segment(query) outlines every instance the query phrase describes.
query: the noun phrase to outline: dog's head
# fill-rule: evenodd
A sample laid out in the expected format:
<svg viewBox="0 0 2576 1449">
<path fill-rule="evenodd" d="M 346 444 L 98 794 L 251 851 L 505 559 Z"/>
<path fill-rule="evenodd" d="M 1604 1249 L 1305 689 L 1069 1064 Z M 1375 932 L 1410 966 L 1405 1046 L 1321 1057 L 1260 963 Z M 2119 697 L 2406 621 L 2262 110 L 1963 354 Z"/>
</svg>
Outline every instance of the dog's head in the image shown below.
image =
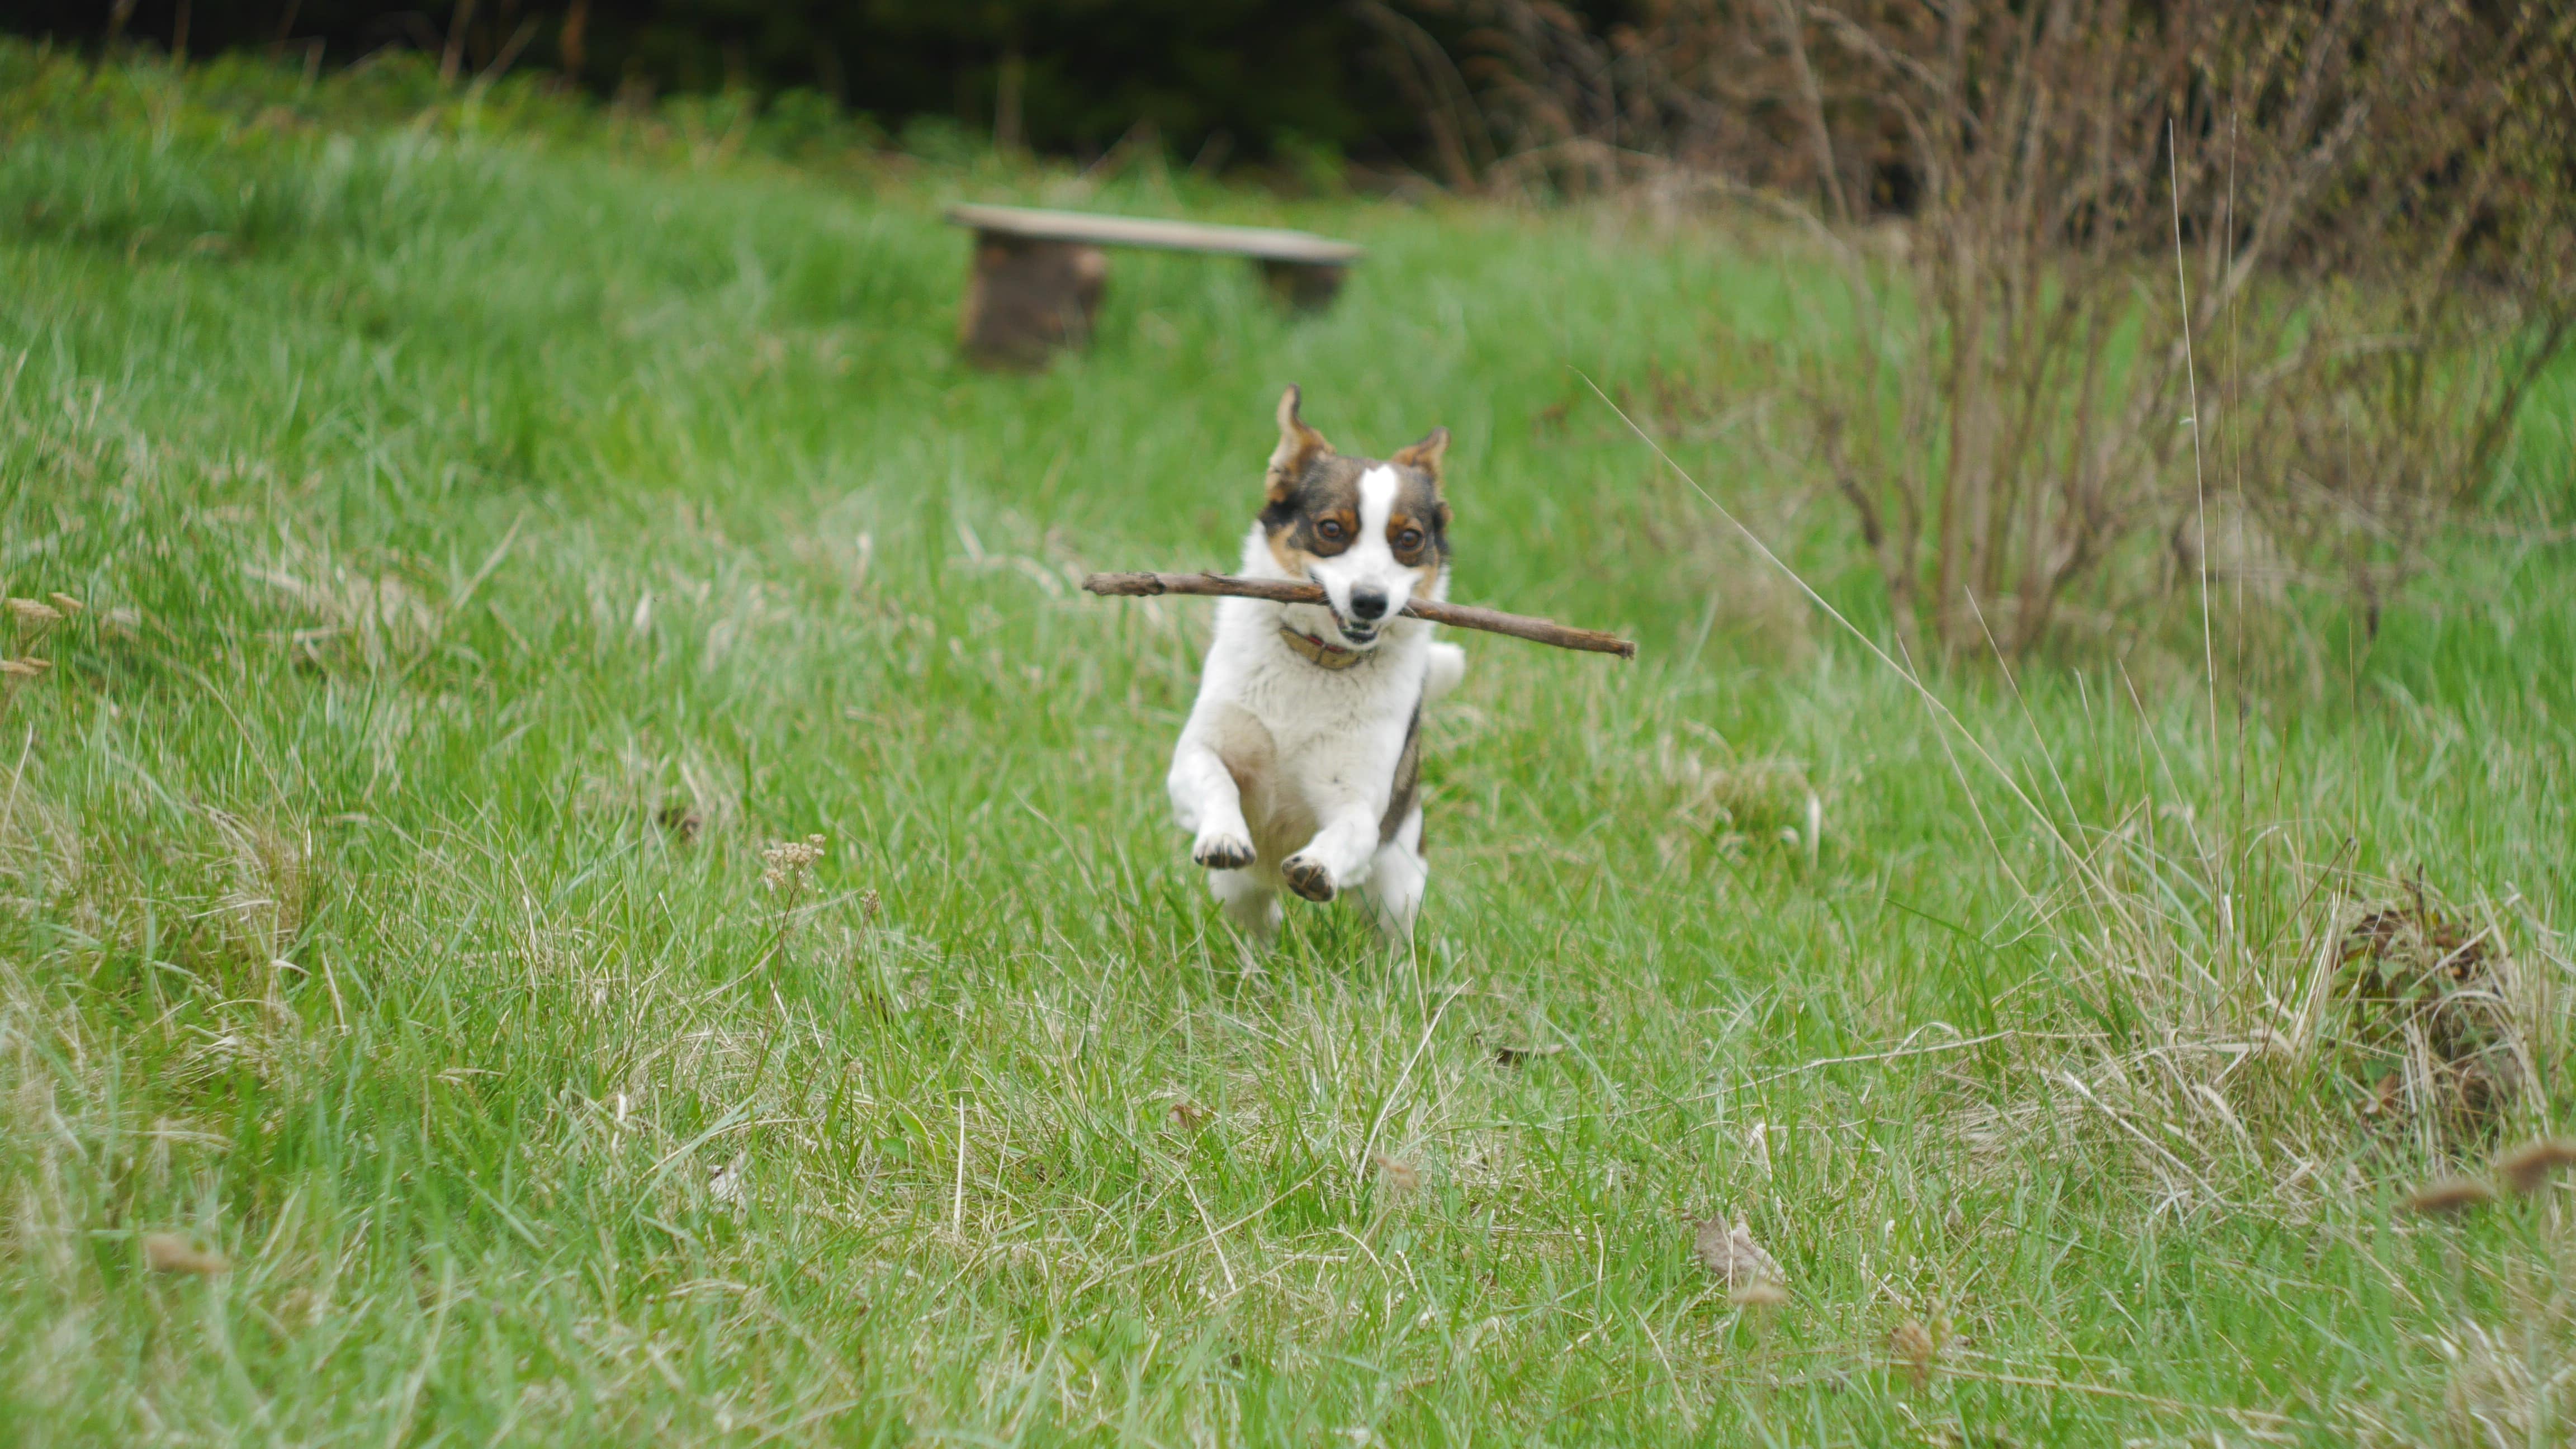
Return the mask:
<svg viewBox="0 0 2576 1449">
<path fill-rule="evenodd" d="M 1300 390 L 1291 384 L 1277 407 L 1280 440 L 1270 459 L 1260 523 L 1273 558 L 1287 577 L 1311 580 L 1325 589 L 1333 622 L 1345 647 L 1364 650 L 1378 646 L 1385 626 L 1413 599 L 1430 595 L 1448 566 L 1450 509 L 1442 493 L 1441 464 L 1449 433 L 1442 427 L 1383 461 L 1343 456 L 1299 417 Z"/>
</svg>

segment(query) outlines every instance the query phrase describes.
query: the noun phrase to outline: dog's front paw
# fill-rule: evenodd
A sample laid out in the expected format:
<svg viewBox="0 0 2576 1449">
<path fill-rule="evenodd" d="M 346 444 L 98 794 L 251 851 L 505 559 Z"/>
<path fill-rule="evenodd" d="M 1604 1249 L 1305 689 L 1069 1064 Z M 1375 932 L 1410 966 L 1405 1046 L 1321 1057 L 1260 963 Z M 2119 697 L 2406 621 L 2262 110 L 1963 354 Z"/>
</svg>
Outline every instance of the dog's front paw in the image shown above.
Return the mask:
<svg viewBox="0 0 2576 1449">
<path fill-rule="evenodd" d="M 1320 904 L 1334 899 L 1335 887 L 1331 872 L 1323 863 L 1304 853 L 1289 857 L 1281 866 L 1281 873 L 1290 889 L 1303 898 Z"/>
<path fill-rule="evenodd" d="M 1255 858 L 1253 847 L 1240 837 L 1227 834 L 1213 834 L 1200 838 L 1194 845 L 1191 858 L 1195 864 L 1211 870 L 1241 869 L 1251 865 Z"/>
</svg>

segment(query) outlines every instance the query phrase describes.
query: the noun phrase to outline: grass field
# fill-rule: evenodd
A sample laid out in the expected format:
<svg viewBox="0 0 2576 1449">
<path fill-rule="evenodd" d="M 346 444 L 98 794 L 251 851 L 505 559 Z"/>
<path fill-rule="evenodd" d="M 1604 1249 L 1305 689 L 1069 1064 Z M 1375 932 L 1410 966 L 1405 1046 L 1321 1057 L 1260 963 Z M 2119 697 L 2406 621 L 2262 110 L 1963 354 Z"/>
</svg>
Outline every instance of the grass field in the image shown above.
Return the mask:
<svg viewBox="0 0 2576 1449">
<path fill-rule="evenodd" d="M 291 75 L 82 70 L 0 50 L 0 589 L 85 605 L 58 625 L 21 610 L 0 724 L 0 1438 L 15 1443 L 2564 1443 L 2576 1357 L 2576 1237 L 2559 1190 L 2427 1218 L 2406 1195 L 2565 1120 L 2576 847 L 2575 387 L 2537 401 L 2506 479 L 2371 641 L 2324 598 L 2217 603 L 2214 688 L 2185 583 L 2167 616 L 2105 620 L 2012 671 L 1963 660 L 1929 677 L 1944 716 L 1762 563 L 1590 393 L 1592 377 L 1859 623 L 1883 626 L 1835 499 L 1804 466 L 1777 357 L 1831 333 L 1834 293 L 1792 242 L 1614 208 L 1538 212 L 1235 191 L 1145 162 L 1092 179 L 974 156 L 788 164 L 704 131 L 579 122 L 515 89 L 462 103 L 391 72 L 304 90 Z M 1462 598 L 1634 633 L 1636 665 L 1471 637 L 1468 684 L 1429 720 L 1432 893 L 1414 953 L 1390 957 L 1351 909 L 1297 910 L 1279 952 L 1254 966 L 1221 928 L 1161 800 L 1162 767 L 1194 685 L 1206 605 L 1082 596 L 1089 568 L 1221 566 L 1254 506 L 1277 390 L 1293 379 L 1328 436 L 1376 452 L 1449 425 Z M 1097 346 L 1036 378 L 970 372 L 951 347 L 966 248 L 937 207 L 967 196 L 1311 226 L 1373 248 L 1333 313 L 1288 321 L 1233 263 L 1122 254 Z M 2488 1039 L 2538 1083 L 2474 1120 L 2437 1102 L 2440 1043 L 2381 1031 L 2335 984 L 2352 918 L 2417 884 L 2481 938 Z M 1787 1301 L 1739 1304 L 1693 1257 L 1693 1225 L 1723 1211 L 1780 1261 Z M 223 1255 L 215 1275 L 150 1269 L 152 1233 Z"/>
</svg>

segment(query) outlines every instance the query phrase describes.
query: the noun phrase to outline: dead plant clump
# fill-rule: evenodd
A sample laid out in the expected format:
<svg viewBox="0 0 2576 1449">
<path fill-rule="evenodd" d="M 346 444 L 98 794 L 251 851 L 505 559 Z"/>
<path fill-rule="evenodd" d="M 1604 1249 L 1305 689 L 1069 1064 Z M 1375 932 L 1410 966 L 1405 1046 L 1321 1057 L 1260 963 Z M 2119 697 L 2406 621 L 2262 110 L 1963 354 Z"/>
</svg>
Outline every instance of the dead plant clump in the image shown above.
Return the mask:
<svg viewBox="0 0 2576 1449">
<path fill-rule="evenodd" d="M 2552 1138 L 2533 1142 L 2500 1158 L 2497 1163 L 2498 1174 L 2515 1193 L 2527 1196 L 2543 1190 L 2558 1171 L 2576 1166 L 2576 1141 L 2564 1138 Z"/>
<path fill-rule="evenodd" d="M 393 568 L 373 574 L 331 561 L 318 550 L 299 546 L 290 549 L 274 562 L 248 568 L 249 576 L 281 592 L 311 623 L 272 634 L 300 665 L 326 672 L 375 673 L 417 660 L 438 642 L 445 624 L 444 613 Z"/>
<path fill-rule="evenodd" d="M 2471 1178 L 2449 1178 L 2426 1185 L 2410 1195 L 2406 1203 L 2411 1211 L 2425 1216 L 2439 1216 L 2455 1214 L 2494 1202 L 2497 1196 L 2488 1184 Z"/>
<path fill-rule="evenodd" d="M 2526 1304 L 2528 1312 L 2518 1322 L 2483 1325 L 2467 1320 L 2435 1341 L 2450 1371 L 2443 1399 L 2445 1440 L 2452 1443 L 2479 1446 L 2565 1442 L 2565 1367 L 2576 1344 L 2568 1300 L 2560 1293 L 2545 1302 Z"/>
<path fill-rule="evenodd" d="M 1897 1366 L 1903 1368 L 1918 1391 L 1926 1386 L 1946 1334 L 1947 1320 L 1939 1320 L 1934 1327 L 1927 1327 L 1920 1319 L 1908 1316 L 1891 1330 L 1888 1339 L 1889 1356 Z"/>
<path fill-rule="evenodd" d="M 73 813 L 43 796 L 31 771 L 13 769 L 0 773 L 0 906 L 29 911 L 76 890 L 82 879 L 85 861 L 82 838 Z"/>
<path fill-rule="evenodd" d="M 2495 1275 L 2506 1298 L 2501 1311 L 2487 1321 L 2466 1317 L 2428 1335 L 2425 1344 L 2437 1364 L 2442 1390 L 2439 1401 L 2414 1405 L 2391 1399 L 2343 1403 L 2336 1407 L 2353 1429 L 2354 1442 L 2368 1446 L 2439 1446 L 2443 1449 L 2480 1449 L 2568 1443 L 2571 1426 L 2569 1383 L 2576 1370 L 2576 1296 L 2565 1286 L 2571 1279 L 2570 1245 L 2562 1228 L 2542 1252 L 2500 1265 Z"/>
<path fill-rule="evenodd" d="M 2339 0 L 2299 6 L 2124 0 L 1888 7 L 1865 0 L 1669 5 L 1596 34 L 1570 11 L 1533 0 L 1416 0 L 1421 11 L 1465 21 L 1457 65 L 1382 6 L 1388 69 L 1416 95 L 1454 185 L 1672 191 L 1679 179 L 1789 215 L 1814 253 L 1837 262 L 1853 323 L 1802 340 L 1803 411 L 1827 482 L 1845 499 L 1901 629 L 1917 652 L 2016 653 L 2070 627 L 2125 634 L 2153 598 L 2201 595 L 2215 567 L 2255 560 L 2266 590 L 2287 580 L 2339 588 L 2368 627 L 2425 561 L 2429 540 L 2498 476 L 2530 390 L 2576 336 L 2576 87 L 2576 12 L 2538 0 L 2468 8 L 2430 0 Z M 1865 222 L 1902 229 L 1902 245 L 1854 245 Z"/>
<path fill-rule="evenodd" d="M 226 886 L 208 919 L 218 951 L 246 973 L 244 980 L 226 983 L 236 988 L 258 983 L 273 995 L 281 986 L 274 978 L 277 965 L 291 955 L 317 904 L 318 885 L 312 865 L 313 843 L 310 831 L 298 825 L 285 825 L 260 817 L 210 809 L 204 813 L 222 843 L 221 864 Z"/>
<path fill-rule="evenodd" d="M 54 593 L 49 600 L 10 596 L 0 601 L 0 620 L 10 647 L 0 650 L 0 717 L 5 717 L 21 689 L 46 678 L 53 669 L 52 661 L 37 652 L 56 630 L 85 611 L 80 601 L 61 593 Z"/>
<path fill-rule="evenodd" d="M 1667 817 L 1673 829 L 1658 840 L 1658 848 L 1668 861 L 1683 855 L 1691 838 L 1705 840 L 1729 855 L 1755 845 L 1774 844 L 1812 856 L 1819 847 L 1825 806 L 1802 761 L 1778 756 L 1741 757 L 1724 739 L 1700 726 L 1699 730 L 1724 758 L 1717 761 L 1683 745 L 1669 732 L 1658 737 L 1655 746 L 1655 775 L 1672 790 Z"/>
<path fill-rule="evenodd" d="M 685 846 L 731 834 L 741 821 L 743 790 L 738 769 L 692 741 L 666 745 L 648 733 L 621 740 L 596 763 L 582 771 L 577 797 L 582 810 L 640 820 L 665 844 Z"/>
<path fill-rule="evenodd" d="M 2334 994 L 2344 1013 L 2340 1035 L 2363 1117 L 2392 1122 L 2415 1121 L 2441 1141 L 2479 1141 L 2491 1137 L 2505 1113 L 2536 1086 L 2534 1068 L 2514 1014 L 2514 964 L 2494 926 L 2477 927 L 2425 900 L 2420 893 L 2411 901 L 2362 908 L 2340 934 Z"/>
</svg>

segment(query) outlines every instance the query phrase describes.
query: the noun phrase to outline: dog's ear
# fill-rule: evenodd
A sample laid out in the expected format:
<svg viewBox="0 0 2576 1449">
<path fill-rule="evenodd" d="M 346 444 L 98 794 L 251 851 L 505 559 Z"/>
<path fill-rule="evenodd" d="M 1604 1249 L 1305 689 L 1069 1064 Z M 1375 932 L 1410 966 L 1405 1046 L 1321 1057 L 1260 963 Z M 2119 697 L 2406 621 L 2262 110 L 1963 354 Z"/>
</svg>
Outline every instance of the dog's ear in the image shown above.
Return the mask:
<svg viewBox="0 0 2576 1449">
<path fill-rule="evenodd" d="M 1449 431 L 1444 427 L 1435 427 L 1426 437 L 1397 451 L 1390 461 L 1400 466 L 1417 469 L 1428 474 L 1436 487 L 1442 482 L 1441 463 L 1450 439 Z"/>
<path fill-rule="evenodd" d="M 1277 408 L 1276 419 L 1282 436 L 1269 461 L 1266 483 L 1267 500 L 1274 503 L 1285 501 L 1293 485 L 1315 458 L 1333 454 L 1332 446 L 1319 432 L 1304 424 L 1299 416 L 1301 389 L 1292 383 L 1284 392 Z"/>
</svg>

